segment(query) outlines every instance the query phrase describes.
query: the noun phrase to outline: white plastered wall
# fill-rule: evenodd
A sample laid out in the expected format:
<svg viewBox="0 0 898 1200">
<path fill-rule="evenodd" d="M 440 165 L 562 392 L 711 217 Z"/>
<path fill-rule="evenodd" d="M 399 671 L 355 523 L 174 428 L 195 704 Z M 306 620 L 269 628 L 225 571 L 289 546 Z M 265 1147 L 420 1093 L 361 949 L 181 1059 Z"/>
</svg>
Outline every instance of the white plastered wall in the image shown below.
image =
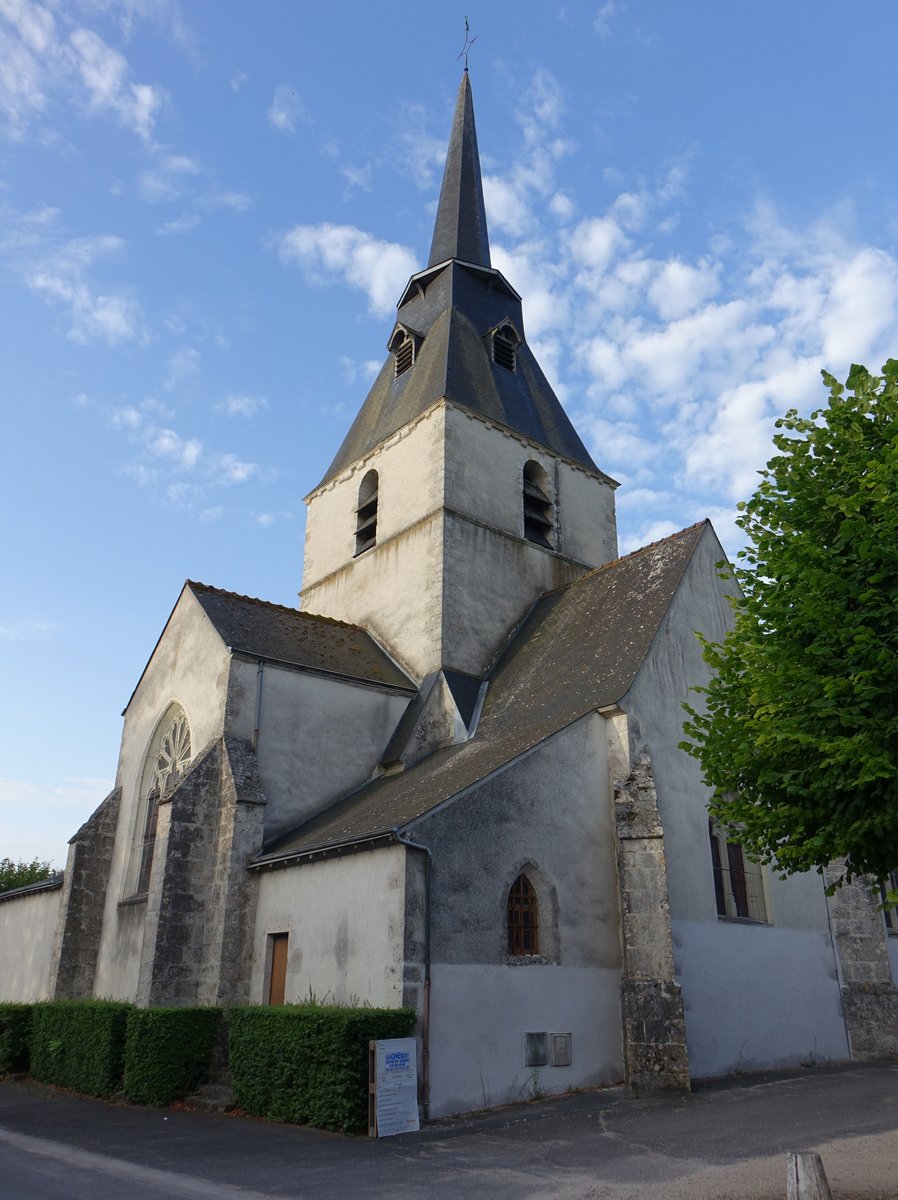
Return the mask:
<svg viewBox="0 0 898 1200">
<path fill-rule="evenodd" d="M 266 798 L 265 831 L 266 841 L 305 820 L 334 800 L 363 784 L 370 776 L 409 700 L 408 695 L 264 663 L 261 675 L 257 663 L 233 659 L 226 732 L 252 743 L 257 710 L 260 715 L 256 753 Z M 261 685 L 261 704 L 256 705 Z"/>
<path fill-rule="evenodd" d="M 126 711 L 116 782 L 123 792 L 106 901 L 94 992 L 97 997 L 131 999 L 136 993 L 144 927 L 145 904 L 124 904 L 127 875 L 137 832 L 139 789 L 146 752 L 161 716 L 173 700 L 185 710 L 190 727 L 192 753 L 194 757 L 223 732 L 230 658 L 226 648 L 191 592 L 184 590 Z"/>
<path fill-rule="evenodd" d="M 847 1058 L 848 1051 L 822 882 L 815 873 L 783 881 L 765 869 L 765 885 L 770 925 L 718 919 L 709 846 L 707 806 L 709 794 L 697 762 L 676 747 L 683 738 L 683 700 L 697 705 L 699 698 L 688 689 L 709 678 L 695 630 L 719 642 L 730 625 L 730 610 L 721 594 L 733 586 L 719 581 L 716 565 L 724 555 L 711 529 L 704 534 L 641 671 L 622 705 L 638 723 L 637 748 L 649 745 L 663 825 L 676 967 L 683 994 L 691 1075 L 698 1077 L 719 1075 L 736 1070 L 797 1064 L 804 1061 Z"/>
<path fill-rule="evenodd" d="M 50 998 L 50 977 L 59 905 L 64 889 L 60 887 L 12 897 L 0 898 L 0 1001 L 34 1002 Z"/>
<path fill-rule="evenodd" d="M 429 847 L 433 856 L 431 1038 L 431 1115 L 437 1116 L 549 1093 L 619 1081 L 623 1075 L 620 993 L 621 963 L 615 853 L 607 759 L 607 730 L 604 720 L 593 713 L 504 770 L 415 825 L 411 836 Z M 540 948 L 550 951 L 550 963 L 508 963 L 504 912 L 510 886 L 523 867 L 534 875 L 540 900 Z M 524 1033 L 571 1033 L 571 1066 L 524 1067 Z"/>
<path fill-rule="evenodd" d="M 539 595 L 616 556 L 616 538 L 613 489 L 605 479 L 557 458 L 539 446 L 442 401 L 309 498 L 302 599 L 305 610 L 366 626 L 414 676 L 420 677 L 442 665 L 477 675 L 488 667 L 507 634 Z M 525 462 L 536 460 L 548 475 L 556 517 L 557 553 L 523 540 L 522 480 Z M 355 513 L 360 484 L 371 468 L 379 475 L 377 545 L 355 558 Z"/>
<path fill-rule="evenodd" d="M 525 463 L 538 462 L 548 478 L 556 521 L 555 548 L 562 554 L 590 567 L 615 559 L 617 550 L 613 487 L 604 479 L 554 455 L 550 451 L 504 428 L 489 424 L 466 411 L 449 405 L 446 416 L 446 507 L 518 538 L 523 538 L 522 480 Z"/>
<path fill-rule="evenodd" d="M 378 1007 L 398 1008 L 402 1005 L 405 884 L 405 849 L 396 845 L 270 871 L 261 874 L 254 944 L 251 995 L 254 1003 L 267 1003 L 267 973 L 270 969 L 269 936 L 276 933 L 289 934 L 285 1002 L 298 1003 L 312 996 L 340 1004 L 365 1003 Z"/>
</svg>

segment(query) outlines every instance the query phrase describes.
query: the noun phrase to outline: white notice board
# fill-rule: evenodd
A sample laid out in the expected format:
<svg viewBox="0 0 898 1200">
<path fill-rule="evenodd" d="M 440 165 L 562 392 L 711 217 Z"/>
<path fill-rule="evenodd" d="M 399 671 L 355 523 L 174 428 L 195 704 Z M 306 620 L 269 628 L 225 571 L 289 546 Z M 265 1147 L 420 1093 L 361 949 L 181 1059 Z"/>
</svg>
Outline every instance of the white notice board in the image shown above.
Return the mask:
<svg viewBox="0 0 898 1200">
<path fill-rule="evenodd" d="M 375 1040 L 369 1044 L 371 1063 L 369 1135 L 382 1137 L 419 1130 L 417 1086 L 416 1038 Z"/>
</svg>

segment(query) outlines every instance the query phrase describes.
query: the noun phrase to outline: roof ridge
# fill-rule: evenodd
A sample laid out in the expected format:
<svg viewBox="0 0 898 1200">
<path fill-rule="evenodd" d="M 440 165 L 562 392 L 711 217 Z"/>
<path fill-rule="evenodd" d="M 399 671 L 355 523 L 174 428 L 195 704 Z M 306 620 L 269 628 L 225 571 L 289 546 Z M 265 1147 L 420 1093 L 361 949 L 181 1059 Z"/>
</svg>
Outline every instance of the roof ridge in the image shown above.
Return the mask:
<svg viewBox="0 0 898 1200">
<path fill-rule="evenodd" d="M 198 589 L 245 601 L 261 606 L 289 613 L 293 615 L 318 621 L 350 629 L 355 629 L 368 633 L 362 626 L 330 617 L 270 601 L 210 585 L 194 580 L 188 579 L 184 585 L 193 589 Z"/>
<path fill-rule="evenodd" d="M 589 579 L 604 571 L 622 564 L 660 546 L 673 541 L 704 526 L 710 524 L 710 518 L 704 518 L 691 525 L 632 551 L 593 568 L 583 574 L 540 595 L 538 601 L 560 592 L 564 591 Z"/>
</svg>

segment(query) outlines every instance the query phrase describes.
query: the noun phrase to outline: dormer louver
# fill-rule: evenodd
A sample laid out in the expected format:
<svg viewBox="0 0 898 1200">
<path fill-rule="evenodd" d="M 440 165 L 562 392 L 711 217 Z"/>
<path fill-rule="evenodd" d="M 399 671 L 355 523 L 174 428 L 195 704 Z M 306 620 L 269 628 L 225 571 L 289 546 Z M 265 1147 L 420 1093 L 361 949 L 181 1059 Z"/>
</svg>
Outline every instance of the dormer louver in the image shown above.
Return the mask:
<svg viewBox="0 0 898 1200">
<path fill-rule="evenodd" d="M 394 377 L 396 378 L 410 370 L 414 363 L 421 340 L 420 335 L 402 325 L 398 325 L 388 343 L 388 349 L 394 356 Z"/>
<path fill-rule="evenodd" d="M 504 322 L 491 332 L 491 355 L 494 363 L 510 371 L 515 373 L 517 350 L 521 339 L 511 322 Z"/>
</svg>

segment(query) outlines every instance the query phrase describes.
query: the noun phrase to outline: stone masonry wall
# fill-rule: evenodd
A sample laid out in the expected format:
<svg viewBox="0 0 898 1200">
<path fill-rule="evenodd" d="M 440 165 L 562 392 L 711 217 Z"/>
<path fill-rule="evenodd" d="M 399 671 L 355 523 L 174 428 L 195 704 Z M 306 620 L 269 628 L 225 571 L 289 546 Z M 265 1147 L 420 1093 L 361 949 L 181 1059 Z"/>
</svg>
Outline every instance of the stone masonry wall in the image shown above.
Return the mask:
<svg viewBox="0 0 898 1200">
<path fill-rule="evenodd" d="M 101 804 L 70 841 L 51 968 L 50 993 L 54 999 L 82 999 L 92 997 L 101 935 L 105 902 L 121 799 L 121 789 L 115 789 Z"/>
<path fill-rule="evenodd" d="M 613 780 L 617 840 L 624 968 L 621 997 L 627 1082 L 639 1091 L 688 1091 L 690 1086 L 683 1003 L 675 974 L 670 923 L 664 842 L 649 752 L 645 748 L 631 761 L 629 773 Z"/>
<path fill-rule="evenodd" d="M 256 883 L 245 869 L 250 855 L 261 850 L 263 797 L 251 748 L 235 739 L 217 739 L 199 755 L 177 788 L 160 803 L 155 851 L 147 901 L 146 921 L 137 997 L 140 1006 L 170 1006 L 200 1004 L 223 1004 L 248 999 L 249 945 L 253 925 Z"/>
<path fill-rule="evenodd" d="M 843 1010 L 852 1058 L 859 1059 L 898 1057 L 898 993 L 892 980 L 883 920 L 871 879 L 861 878 L 838 887 L 828 899 L 830 922 L 838 959 Z M 837 861 L 824 872 L 824 880 L 828 887 L 842 876 L 843 865 Z"/>
<path fill-rule="evenodd" d="M 212 1005 L 249 1003 L 251 996 L 252 946 L 258 891 L 258 876 L 246 869 L 248 862 L 262 851 L 265 798 L 255 756 L 247 742 L 225 736 L 222 746 L 218 819 L 215 833 L 210 894 L 204 926 L 203 961 L 198 990 L 198 1003 Z"/>
</svg>

